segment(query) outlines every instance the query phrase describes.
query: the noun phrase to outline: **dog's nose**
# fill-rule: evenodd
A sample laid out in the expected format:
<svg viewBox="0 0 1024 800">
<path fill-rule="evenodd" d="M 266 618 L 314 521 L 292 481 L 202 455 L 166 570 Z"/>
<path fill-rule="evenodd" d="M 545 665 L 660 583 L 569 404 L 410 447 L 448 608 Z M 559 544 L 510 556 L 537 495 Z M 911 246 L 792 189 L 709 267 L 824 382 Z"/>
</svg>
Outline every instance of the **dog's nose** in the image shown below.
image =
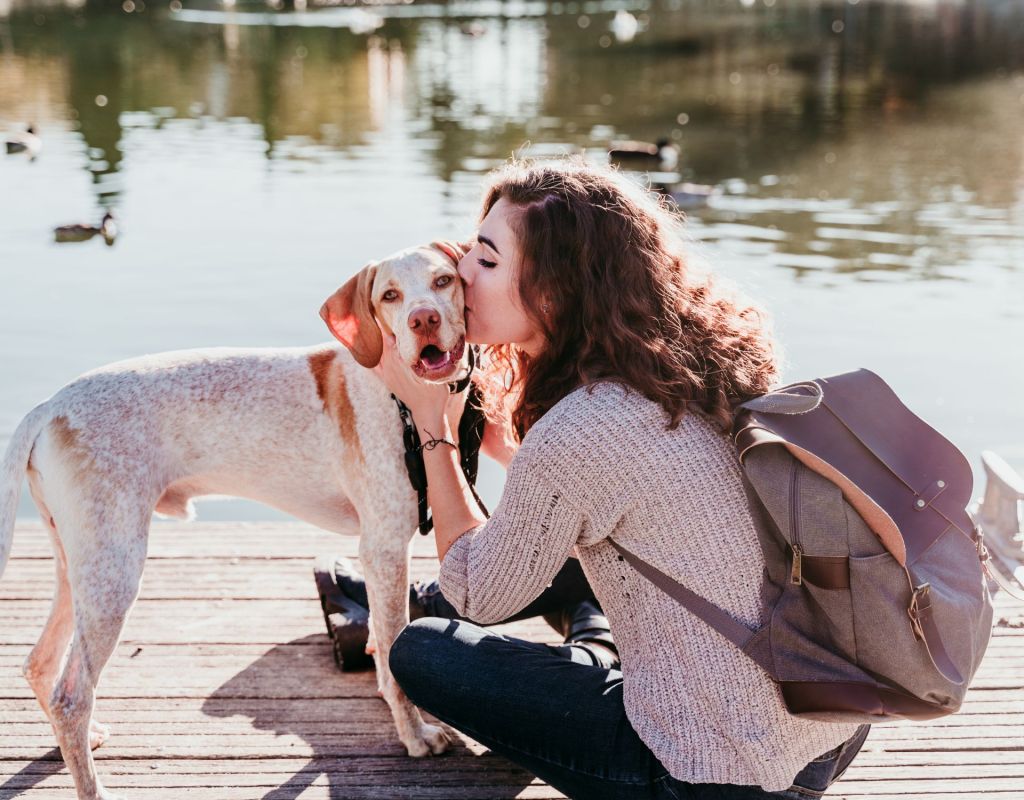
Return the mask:
<svg viewBox="0 0 1024 800">
<path fill-rule="evenodd" d="M 418 333 L 426 333 L 435 331 L 440 326 L 440 316 L 437 310 L 430 308 L 421 308 L 412 312 L 409 317 L 408 322 L 410 329 Z"/>
</svg>

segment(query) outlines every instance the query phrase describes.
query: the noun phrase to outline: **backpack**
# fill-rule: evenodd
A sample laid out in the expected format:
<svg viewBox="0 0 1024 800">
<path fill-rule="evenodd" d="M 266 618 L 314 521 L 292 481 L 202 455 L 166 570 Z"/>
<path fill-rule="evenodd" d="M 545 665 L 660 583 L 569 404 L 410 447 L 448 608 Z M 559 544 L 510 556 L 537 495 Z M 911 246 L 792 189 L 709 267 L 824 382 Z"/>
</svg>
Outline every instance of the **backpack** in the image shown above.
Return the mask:
<svg viewBox="0 0 1024 800">
<path fill-rule="evenodd" d="M 956 712 L 989 642 L 993 612 L 985 576 L 986 550 L 966 509 L 972 494 L 972 472 L 962 452 L 908 410 L 881 378 L 866 369 L 785 387 L 741 404 L 735 417 L 733 436 L 765 563 L 762 596 L 762 627 L 752 631 L 720 609 L 612 541 L 619 553 L 645 576 L 737 646 L 777 683 L 790 714 L 833 722 L 873 723 L 898 719 L 926 720 Z"/>
</svg>

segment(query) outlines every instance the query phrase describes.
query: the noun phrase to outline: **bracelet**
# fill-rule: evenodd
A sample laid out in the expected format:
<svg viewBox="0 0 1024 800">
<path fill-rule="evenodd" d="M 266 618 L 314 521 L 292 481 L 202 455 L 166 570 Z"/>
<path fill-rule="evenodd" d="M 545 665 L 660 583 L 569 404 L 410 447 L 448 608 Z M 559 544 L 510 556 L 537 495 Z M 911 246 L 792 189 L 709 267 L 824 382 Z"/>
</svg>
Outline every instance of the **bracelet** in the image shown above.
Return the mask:
<svg viewBox="0 0 1024 800">
<path fill-rule="evenodd" d="M 450 440 L 442 438 L 433 438 L 424 442 L 419 446 L 418 450 L 422 452 L 423 449 L 432 450 L 440 444 L 445 444 L 450 446 L 456 450 L 459 450 L 459 446 Z"/>
</svg>

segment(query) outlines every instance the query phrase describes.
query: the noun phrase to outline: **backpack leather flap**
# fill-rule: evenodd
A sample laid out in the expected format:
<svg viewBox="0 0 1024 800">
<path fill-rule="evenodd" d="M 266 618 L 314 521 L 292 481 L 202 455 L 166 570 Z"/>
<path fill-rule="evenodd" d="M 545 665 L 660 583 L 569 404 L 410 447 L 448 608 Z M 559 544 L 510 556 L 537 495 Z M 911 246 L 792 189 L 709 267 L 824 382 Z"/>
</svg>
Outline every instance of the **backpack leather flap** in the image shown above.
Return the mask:
<svg viewBox="0 0 1024 800">
<path fill-rule="evenodd" d="M 969 538 L 973 529 L 965 508 L 970 499 L 973 484 L 969 464 L 956 447 L 907 409 L 881 378 L 864 369 L 816 381 L 823 399 L 804 413 L 743 410 L 736 417 L 737 445 L 741 452 L 756 441 L 767 441 L 762 434 L 747 431 L 751 426 L 771 433 L 809 468 L 842 486 L 847 498 L 901 564 L 912 563 L 952 525 Z M 780 393 L 815 393 L 805 383 L 780 389 Z M 896 546 L 893 532 L 903 540 L 903 548 Z"/>
<path fill-rule="evenodd" d="M 951 525 L 971 540 L 974 526 L 966 510 L 973 496 L 973 475 L 968 461 L 957 447 L 907 408 L 883 379 L 869 370 L 862 370 L 822 379 L 827 408 L 889 472 L 911 492 L 910 496 L 901 492 L 889 505 L 884 497 L 876 497 L 905 534 L 910 564 Z M 921 525 L 921 516 L 931 518 L 927 525 Z"/>
<path fill-rule="evenodd" d="M 841 491 L 844 497 L 865 521 L 887 550 L 901 566 L 905 566 L 907 555 L 904 539 L 892 518 L 868 495 L 836 467 L 806 449 L 786 440 L 773 431 L 751 423 L 736 434 L 736 443 L 741 464 L 749 449 L 761 445 L 770 444 L 783 446 L 805 466 L 836 485 Z"/>
</svg>

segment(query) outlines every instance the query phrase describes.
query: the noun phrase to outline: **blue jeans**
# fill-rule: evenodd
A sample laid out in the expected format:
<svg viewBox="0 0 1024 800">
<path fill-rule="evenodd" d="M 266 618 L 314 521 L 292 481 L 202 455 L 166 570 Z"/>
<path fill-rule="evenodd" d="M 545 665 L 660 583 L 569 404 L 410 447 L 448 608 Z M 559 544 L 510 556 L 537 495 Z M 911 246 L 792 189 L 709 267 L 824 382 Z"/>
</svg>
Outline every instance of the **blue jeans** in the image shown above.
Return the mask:
<svg viewBox="0 0 1024 800">
<path fill-rule="evenodd" d="M 870 726 L 863 726 L 853 738 L 805 766 L 790 789 L 776 794 L 751 786 L 685 783 L 672 777 L 636 734 L 625 715 L 621 672 L 593 666 L 588 656 L 572 646 L 552 646 L 498 635 L 465 621 L 423 617 L 406 627 L 394 642 L 389 659 L 390 670 L 412 702 L 501 755 L 522 766 L 569 797 L 590 800 L 761 800 L 765 798 L 814 799 L 842 774 L 862 745 Z"/>
</svg>

